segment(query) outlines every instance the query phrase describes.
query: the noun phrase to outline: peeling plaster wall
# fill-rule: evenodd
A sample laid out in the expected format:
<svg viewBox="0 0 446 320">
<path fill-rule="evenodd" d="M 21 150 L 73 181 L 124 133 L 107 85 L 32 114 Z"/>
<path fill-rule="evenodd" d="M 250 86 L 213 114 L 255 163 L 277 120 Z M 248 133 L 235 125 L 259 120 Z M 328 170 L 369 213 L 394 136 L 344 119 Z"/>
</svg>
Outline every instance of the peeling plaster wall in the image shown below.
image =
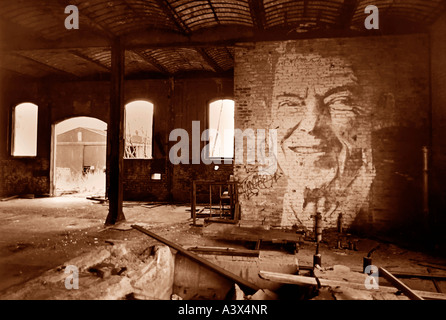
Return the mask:
<svg viewBox="0 0 446 320">
<path fill-rule="evenodd" d="M 340 212 L 345 225 L 369 231 L 407 230 L 408 225 L 416 226 L 422 218 L 422 146 L 429 143 L 429 89 L 428 38 L 424 35 L 408 35 L 342 39 L 317 39 L 296 41 L 241 44 L 236 48 L 235 77 L 236 129 L 277 129 L 277 169 L 269 172 L 274 174 L 262 175 L 262 171 L 272 164 L 247 163 L 247 140 L 243 144 L 244 163 L 235 165 L 235 175 L 240 184 L 242 219 L 282 227 L 298 226 L 313 229 L 315 212 L 322 212 L 324 227 L 335 227 Z"/>
</svg>

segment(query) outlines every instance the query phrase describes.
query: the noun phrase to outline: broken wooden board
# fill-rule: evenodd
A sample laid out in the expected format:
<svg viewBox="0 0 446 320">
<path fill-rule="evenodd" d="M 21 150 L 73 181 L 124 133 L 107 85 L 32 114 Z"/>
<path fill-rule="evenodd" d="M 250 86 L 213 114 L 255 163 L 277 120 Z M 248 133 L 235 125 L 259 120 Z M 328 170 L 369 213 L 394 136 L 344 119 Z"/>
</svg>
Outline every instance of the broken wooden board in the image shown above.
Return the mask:
<svg viewBox="0 0 446 320">
<path fill-rule="evenodd" d="M 300 243 L 304 241 L 302 235 L 291 232 L 273 229 L 268 229 L 261 227 L 241 227 L 237 225 L 211 224 L 203 228 L 203 235 L 210 238 L 239 241 L 250 241 L 254 242 L 261 241 L 277 243 L 286 243 L 290 242 L 295 243 Z"/>
<path fill-rule="evenodd" d="M 266 280 L 273 281 L 286 284 L 305 285 L 309 285 L 318 286 L 317 281 L 315 277 L 310 277 L 287 274 L 264 271 L 259 271 L 259 277 Z M 346 281 L 340 281 L 323 279 L 319 278 L 320 283 L 322 286 L 337 287 L 347 287 L 352 288 L 358 290 L 366 290 L 364 283 L 354 283 Z M 418 295 L 425 299 L 436 300 L 446 300 L 446 294 L 442 294 L 438 293 L 423 291 L 413 290 Z M 384 286 L 379 285 L 379 289 L 375 289 L 377 292 L 394 293 L 398 291 L 396 288 Z M 368 275 L 364 274 L 364 282 L 367 276 Z"/>
</svg>

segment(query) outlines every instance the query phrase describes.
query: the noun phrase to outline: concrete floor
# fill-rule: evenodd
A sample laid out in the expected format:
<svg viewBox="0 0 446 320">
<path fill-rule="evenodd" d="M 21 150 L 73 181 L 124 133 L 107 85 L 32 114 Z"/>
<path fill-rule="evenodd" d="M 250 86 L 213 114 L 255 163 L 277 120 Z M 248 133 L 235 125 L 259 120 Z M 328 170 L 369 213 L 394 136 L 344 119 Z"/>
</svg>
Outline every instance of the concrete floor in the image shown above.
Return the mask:
<svg viewBox="0 0 446 320">
<path fill-rule="evenodd" d="M 104 223 L 108 210 L 108 205 L 89 200 L 82 196 L 65 196 L 56 198 L 15 199 L 0 203 L 0 216 L 2 220 L 0 227 L 0 294 L 12 286 L 21 287 L 26 281 L 36 277 L 48 270 L 56 267 L 73 258 L 102 246 L 107 245 L 106 241 L 122 241 L 127 242 L 147 240 L 148 245 L 156 241 L 137 231 L 128 227 L 132 224 L 141 225 L 162 236 L 183 246 L 227 246 L 244 248 L 242 243 L 230 243 L 209 239 L 202 236 L 202 228 L 191 225 L 190 213 L 188 205 L 165 205 L 151 208 L 143 207 L 141 202 L 124 202 L 124 211 L 127 220 L 115 228 L 104 228 Z M 387 243 L 382 243 L 380 247 L 373 255 L 373 263 L 392 272 L 427 273 L 426 265 L 430 265 L 433 273 L 446 275 L 446 261 L 442 258 L 411 250 Z M 328 234 L 320 248 L 323 268 L 335 265 L 344 265 L 358 272 L 362 267 L 362 260 L 369 250 L 381 242 L 349 236 L 357 242 L 356 250 L 336 249 L 336 236 Z M 297 254 L 293 255 L 274 245 L 267 245 L 261 248 L 260 258 L 264 261 L 279 262 L 285 265 L 295 264 L 311 266 L 316 244 L 306 241 L 300 248 Z M 403 281 L 413 289 L 436 292 L 432 281 L 411 279 Z M 446 286 L 444 281 L 439 283 L 443 292 L 446 292 Z"/>
</svg>

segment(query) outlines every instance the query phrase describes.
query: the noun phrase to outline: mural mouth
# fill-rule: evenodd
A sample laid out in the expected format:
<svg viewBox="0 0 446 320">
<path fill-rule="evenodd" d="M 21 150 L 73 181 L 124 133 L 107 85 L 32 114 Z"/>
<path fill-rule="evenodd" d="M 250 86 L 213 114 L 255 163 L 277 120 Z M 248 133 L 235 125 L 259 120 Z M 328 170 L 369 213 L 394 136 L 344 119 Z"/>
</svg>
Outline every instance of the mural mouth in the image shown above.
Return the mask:
<svg viewBox="0 0 446 320">
<path fill-rule="evenodd" d="M 291 146 L 293 147 L 288 147 L 291 151 L 298 154 L 302 154 L 309 155 L 309 154 L 314 155 L 314 154 L 323 155 L 326 153 L 322 148 L 318 147 L 300 146 Z"/>
</svg>

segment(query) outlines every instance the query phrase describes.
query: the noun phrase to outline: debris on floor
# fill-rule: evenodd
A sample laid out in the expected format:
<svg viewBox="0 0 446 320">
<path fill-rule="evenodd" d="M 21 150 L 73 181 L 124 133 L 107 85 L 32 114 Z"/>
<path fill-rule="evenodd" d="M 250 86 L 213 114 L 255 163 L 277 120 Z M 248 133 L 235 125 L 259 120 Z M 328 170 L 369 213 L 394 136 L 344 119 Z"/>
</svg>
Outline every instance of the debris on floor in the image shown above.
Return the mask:
<svg viewBox="0 0 446 320">
<path fill-rule="evenodd" d="M 169 300 L 172 294 L 174 267 L 174 256 L 167 246 L 155 246 L 141 250 L 141 248 L 130 248 L 129 245 L 120 244 L 97 249 L 73 259 L 58 267 L 48 271 L 41 276 L 28 282 L 18 290 L 12 288 L 0 296 L 2 300 L 42 300 L 46 299 L 59 300 L 121 300 L 132 296 L 146 299 L 159 300 Z M 76 290 L 74 284 L 76 278 L 78 286 Z"/>
</svg>

